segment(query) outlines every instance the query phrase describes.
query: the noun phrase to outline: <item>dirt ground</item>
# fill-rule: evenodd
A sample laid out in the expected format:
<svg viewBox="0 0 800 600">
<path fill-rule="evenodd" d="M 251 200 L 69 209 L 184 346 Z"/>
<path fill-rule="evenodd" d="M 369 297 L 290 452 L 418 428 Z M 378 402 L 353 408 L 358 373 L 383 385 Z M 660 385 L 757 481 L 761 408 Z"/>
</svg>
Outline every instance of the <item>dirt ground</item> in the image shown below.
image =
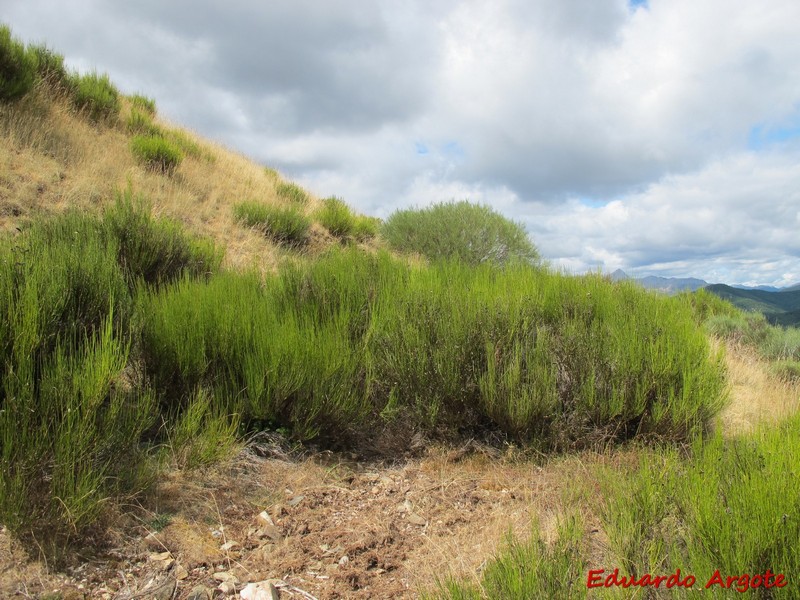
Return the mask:
<svg viewBox="0 0 800 600">
<path fill-rule="evenodd" d="M 633 467 L 638 459 L 635 448 L 546 458 L 524 457 L 512 448 L 500 449 L 471 442 L 460 448 L 430 447 L 424 456 L 392 464 L 359 462 L 338 454 L 288 455 L 274 439 L 256 440 L 230 462 L 209 470 L 173 474 L 158 484 L 154 495 L 125 515 L 107 546 L 79 552 L 72 566 L 52 574 L 43 562 L 26 554 L 4 531 L 0 532 L 0 597 L 125 600 L 137 598 L 235 598 L 247 583 L 271 580 L 281 598 L 415 598 L 446 577 L 478 578 L 483 564 L 493 556 L 509 530 L 523 537 L 535 525 L 546 539 L 553 535 L 558 520 L 567 508 L 580 510 L 592 539 L 593 554 L 600 565 L 607 551 L 596 515 L 601 469 Z M 797 387 L 776 383 L 752 356 L 732 349 L 728 353 L 731 372 L 731 402 L 719 421 L 731 433 L 748 429 L 753 422 L 793 411 L 799 398 Z M 228 595 L 218 588 L 227 584 Z"/>
</svg>

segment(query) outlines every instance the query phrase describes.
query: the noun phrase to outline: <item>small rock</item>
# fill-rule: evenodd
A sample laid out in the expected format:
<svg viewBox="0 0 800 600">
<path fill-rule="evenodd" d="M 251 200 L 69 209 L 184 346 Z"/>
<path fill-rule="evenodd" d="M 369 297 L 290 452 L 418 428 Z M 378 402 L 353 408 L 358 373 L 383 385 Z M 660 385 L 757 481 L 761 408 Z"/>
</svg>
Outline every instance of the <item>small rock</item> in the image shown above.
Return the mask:
<svg viewBox="0 0 800 600">
<path fill-rule="evenodd" d="M 232 581 L 224 581 L 216 588 L 225 595 L 233 595 L 236 591 L 236 584 Z"/>
<path fill-rule="evenodd" d="M 249 583 L 240 593 L 241 600 L 279 600 L 279 594 L 276 587 L 270 582 L 266 581 L 264 581 L 257 583 Z"/>
<path fill-rule="evenodd" d="M 340 567 L 342 567 L 346 566 L 349 562 L 349 558 L 347 555 L 343 555 L 339 560 L 338 563 Z"/>
<path fill-rule="evenodd" d="M 174 570 L 173 574 L 176 579 L 180 581 L 186 579 L 189 575 L 188 571 L 181 565 L 177 565 Z"/>
<path fill-rule="evenodd" d="M 148 558 L 152 561 L 164 561 L 172 558 L 171 552 L 160 552 L 162 553 L 151 554 Z"/>
<path fill-rule="evenodd" d="M 267 525 L 261 528 L 260 528 L 257 534 L 258 537 L 263 539 L 268 537 L 274 541 L 278 541 L 282 539 L 282 535 L 281 530 L 277 527 L 273 525 Z"/>
<path fill-rule="evenodd" d="M 222 545 L 220 549 L 225 552 L 226 552 L 240 545 L 238 542 L 234 541 L 229 541 Z"/>
<path fill-rule="evenodd" d="M 191 591 L 188 596 L 186 600 L 211 600 L 212 594 L 210 590 L 206 587 L 202 585 L 196 585 Z"/>
<path fill-rule="evenodd" d="M 420 516 L 412 512 L 407 515 L 407 520 L 414 525 L 423 526 L 427 524 L 427 520 Z"/>
<path fill-rule="evenodd" d="M 188 596 L 186 600 L 211 600 L 212 594 L 210 590 L 206 587 L 202 585 L 196 585 L 191 591 Z"/>
<path fill-rule="evenodd" d="M 287 500 L 287 505 L 291 507 L 295 507 L 301 503 L 304 498 L 304 495 L 300 495 L 294 497 L 288 501 Z"/>
<path fill-rule="evenodd" d="M 223 582 L 223 583 L 227 582 L 234 583 L 234 584 L 239 582 L 238 578 L 232 573 L 225 571 L 222 571 L 213 573 L 213 578 L 217 581 Z"/>
<path fill-rule="evenodd" d="M 258 518 L 261 522 L 262 521 L 268 525 L 274 526 L 275 525 L 272 519 L 269 514 L 266 510 L 265 510 L 258 514 Z"/>
<path fill-rule="evenodd" d="M 212 537 L 217 538 L 219 538 L 223 536 L 222 532 L 218 530 L 212 530 L 211 533 Z"/>
</svg>

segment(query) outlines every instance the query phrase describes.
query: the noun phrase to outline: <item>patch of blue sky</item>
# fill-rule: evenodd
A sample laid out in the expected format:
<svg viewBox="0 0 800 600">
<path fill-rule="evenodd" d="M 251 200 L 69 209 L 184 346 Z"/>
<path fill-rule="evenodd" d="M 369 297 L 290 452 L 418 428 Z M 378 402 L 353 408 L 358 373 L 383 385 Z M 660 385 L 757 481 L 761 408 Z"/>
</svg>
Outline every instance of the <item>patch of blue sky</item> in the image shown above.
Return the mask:
<svg viewBox="0 0 800 600">
<path fill-rule="evenodd" d="M 416 154 L 423 156 L 427 155 L 429 154 L 429 150 L 428 148 L 424 143 L 420 142 L 415 142 Z"/>
<path fill-rule="evenodd" d="M 442 152 L 445 157 L 452 159 L 461 159 L 465 158 L 466 153 L 464 148 L 456 141 L 450 141 L 442 146 Z"/>
<path fill-rule="evenodd" d="M 604 206 L 608 204 L 611 200 L 604 200 L 586 197 L 578 198 L 579 203 L 590 208 L 599 208 Z"/>
<path fill-rule="evenodd" d="M 771 145 L 785 142 L 800 137 L 800 122 L 796 122 L 785 126 L 775 127 L 767 127 L 763 124 L 759 124 L 751 128 L 748 138 L 747 146 L 749 150 L 757 151 L 765 148 Z"/>
<path fill-rule="evenodd" d="M 633 11 L 641 7 L 646 9 L 650 7 L 648 4 L 649 0 L 629 0 L 629 8 Z"/>
</svg>

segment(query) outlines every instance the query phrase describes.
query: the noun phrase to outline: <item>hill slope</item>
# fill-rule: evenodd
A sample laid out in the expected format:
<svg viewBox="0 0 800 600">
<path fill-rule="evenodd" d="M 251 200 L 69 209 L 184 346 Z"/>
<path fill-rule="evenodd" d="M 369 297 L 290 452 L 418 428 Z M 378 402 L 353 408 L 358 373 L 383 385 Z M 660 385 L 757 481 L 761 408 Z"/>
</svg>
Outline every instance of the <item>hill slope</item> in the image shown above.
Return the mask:
<svg viewBox="0 0 800 600">
<path fill-rule="evenodd" d="M 155 116 L 154 125 L 179 140 L 190 150 L 172 176 L 167 176 L 138 162 L 131 151 L 133 132 L 129 131 L 131 116 L 135 111 L 131 97 L 121 96 L 119 119 L 94 122 L 73 106 L 63 93 L 39 84 L 23 98 L 10 103 L 0 102 L 0 231 L 10 231 L 38 215 L 60 212 L 69 207 L 96 211 L 113 200 L 115 192 L 129 187 L 152 202 L 155 213 L 176 219 L 194 233 L 212 237 L 226 249 L 225 264 L 234 267 L 249 266 L 257 261 L 259 268 L 270 270 L 285 252 L 261 233 L 236 222 L 232 208 L 240 202 L 253 201 L 280 207 L 291 205 L 292 201 L 280 196 L 281 188 L 287 185 L 279 174 L 221 146 L 199 138 L 187 130 L 175 127 Z M 306 250 L 314 253 L 336 241 L 318 224 L 313 222 Z M 320 201 L 309 194 L 301 210 L 310 217 L 320 206 Z"/>
<path fill-rule="evenodd" d="M 743 310 L 762 312 L 771 323 L 787 326 L 800 324 L 800 290 L 789 290 L 773 292 L 751 289 L 741 289 L 722 284 L 713 284 L 705 289 L 730 302 Z"/>
</svg>

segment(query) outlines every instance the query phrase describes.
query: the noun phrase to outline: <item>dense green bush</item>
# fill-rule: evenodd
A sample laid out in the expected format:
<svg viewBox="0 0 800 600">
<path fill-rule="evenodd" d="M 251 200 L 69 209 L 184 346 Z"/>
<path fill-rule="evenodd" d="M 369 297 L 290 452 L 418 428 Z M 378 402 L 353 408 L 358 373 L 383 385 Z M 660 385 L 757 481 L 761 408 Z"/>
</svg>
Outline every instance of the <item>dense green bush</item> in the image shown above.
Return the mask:
<svg viewBox="0 0 800 600">
<path fill-rule="evenodd" d="M 276 192 L 279 198 L 283 199 L 296 204 L 305 204 L 308 200 L 308 193 L 303 188 L 296 184 L 291 182 L 278 182 L 276 185 Z"/>
<path fill-rule="evenodd" d="M 45 44 L 29 45 L 28 51 L 34 55 L 36 64 L 36 68 L 39 78 L 52 89 L 60 91 L 66 88 L 69 80 L 69 76 L 64 63 L 64 56 L 50 49 Z"/>
<path fill-rule="evenodd" d="M 333 197 L 322 200 L 322 207 L 316 211 L 317 220 L 333 235 L 340 238 L 347 238 L 353 235 L 356 223 L 356 219 L 347 204 L 341 199 Z"/>
<path fill-rule="evenodd" d="M 73 103 L 77 109 L 85 113 L 92 121 L 112 120 L 118 116 L 120 108 L 120 99 L 118 90 L 111 82 L 107 74 L 100 75 L 94 72 L 85 75 L 72 74 L 69 81 Z"/>
<path fill-rule="evenodd" d="M 171 176 L 183 160 L 183 155 L 176 145 L 160 135 L 137 135 L 131 141 L 131 151 L 136 158 L 148 168 Z"/>
<path fill-rule="evenodd" d="M 5 25 L 0 25 L 0 100 L 7 101 L 16 99 L 27 93 L 32 87 L 35 81 L 36 69 L 36 59 L 35 54 L 27 50 L 24 43 L 13 37 L 9 27 Z"/>
<path fill-rule="evenodd" d="M 163 137 L 163 131 L 154 122 L 151 114 L 137 107 L 132 107 L 126 121 L 126 127 L 129 133 L 146 136 L 156 136 Z"/>
<path fill-rule="evenodd" d="M 373 238 L 377 235 L 382 223 L 379 218 L 366 216 L 356 216 L 353 231 L 353 236 L 360 241 L 365 241 Z"/>
<path fill-rule="evenodd" d="M 543 448 L 588 444 L 601 437 L 624 439 L 640 434 L 682 440 L 702 430 L 724 400 L 724 374 L 720 355 L 712 356 L 708 342 L 686 306 L 648 293 L 632 285 L 613 285 L 598 277 L 569 278 L 519 265 L 499 271 L 488 266 L 477 269 L 453 263 L 413 270 L 382 254 L 374 257 L 355 251 L 330 254 L 310 266 L 288 269 L 262 287 L 230 276 L 204 284 L 187 281 L 171 292 L 151 298 L 145 344 L 156 379 L 181 398 L 200 385 L 226 390 L 222 397 L 240 397 L 244 416 L 288 426 L 300 437 L 335 429 L 340 440 L 359 438 L 382 422 L 453 431 L 489 427 Z"/>
<path fill-rule="evenodd" d="M 235 218 L 247 226 L 261 229 L 265 234 L 277 243 L 293 246 L 305 244 L 308 238 L 311 221 L 299 208 L 292 207 L 282 208 L 256 202 L 243 202 L 234 207 Z"/>
<path fill-rule="evenodd" d="M 507 219 L 487 206 L 462 201 L 437 204 L 428 208 L 400 210 L 392 214 L 383 225 L 381 233 L 392 248 L 400 252 L 418 253 L 432 261 L 447 259 L 455 259 L 471 265 L 484 263 L 505 264 L 512 261 L 519 260 L 529 263 L 536 263 L 539 258 L 538 252 L 521 225 Z"/>
<path fill-rule="evenodd" d="M 122 193 L 118 193 L 114 204 L 106 210 L 104 221 L 119 247 L 118 262 L 129 284 L 133 288 L 139 281 L 155 286 L 187 276 L 194 278 L 206 278 L 218 271 L 222 260 L 222 253 L 210 240 L 188 235 L 179 223 L 166 219 L 154 219 L 151 214 L 151 207 L 143 197 L 136 197 L 129 188 Z"/>
<path fill-rule="evenodd" d="M 219 266 L 219 256 L 209 244 L 191 239 L 174 224 L 154 221 L 128 191 L 101 218 L 74 212 L 35 222 L 13 238 L 0 238 L 0 482 L 0 521 L 22 537 L 32 534 L 48 551 L 57 550 L 71 533 L 80 533 L 94 523 L 111 497 L 136 491 L 146 482 L 141 441 L 158 417 L 156 396 L 132 368 L 137 361 L 140 316 L 136 308 L 136 296 L 151 283 L 168 283 L 181 277 L 203 275 Z M 216 422 L 213 418 L 202 422 L 212 427 Z"/>
</svg>

